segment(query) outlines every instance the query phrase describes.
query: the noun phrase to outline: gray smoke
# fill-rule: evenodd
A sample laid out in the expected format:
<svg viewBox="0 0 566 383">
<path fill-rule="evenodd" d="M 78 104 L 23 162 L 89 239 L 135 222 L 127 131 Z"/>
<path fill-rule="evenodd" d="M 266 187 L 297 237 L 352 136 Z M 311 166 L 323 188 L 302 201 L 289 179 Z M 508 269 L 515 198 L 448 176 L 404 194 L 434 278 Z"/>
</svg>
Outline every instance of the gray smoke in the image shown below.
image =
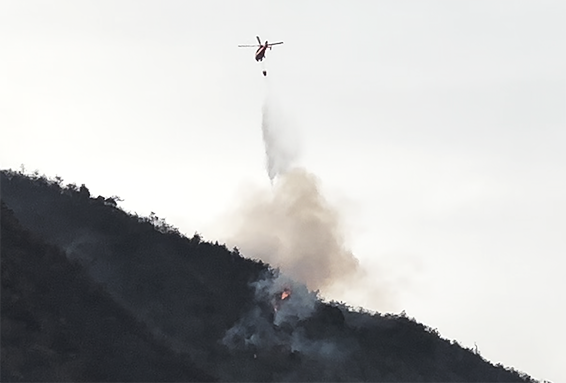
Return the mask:
<svg viewBox="0 0 566 383">
<path fill-rule="evenodd" d="M 301 342 L 300 334 L 294 334 L 293 330 L 298 321 L 308 318 L 314 311 L 317 298 L 316 293 L 308 291 L 304 285 L 298 284 L 287 277 L 281 275 L 274 278 L 267 276 L 251 284 L 255 294 L 255 306 L 249 311 L 231 328 L 227 331 L 223 339 L 223 343 L 233 349 L 245 349 L 251 346 L 263 349 L 279 346 L 286 346 L 291 351 L 302 351 L 304 343 L 311 343 L 306 341 Z M 279 299 L 284 289 L 290 292 L 290 297 L 284 300 Z M 288 325 L 291 332 L 278 331 L 277 329 Z"/>
<path fill-rule="evenodd" d="M 280 275 L 274 277 L 268 275 L 251 284 L 255 292 L 255 304 L 252 309 L 245 313 L 235 325 L 228 330 L 223 338 L 222 343 L 232 350 L 239 352 L 252 350 L 261 356 L 275 351 L 279 355 L 287 355 L 294 352 L 298 352 L 302 355 L 326 366 L 327 370 L 334 370 L 338 365 L 351 351 L 351 346 L 343 343 L 338 338 L 316 339 L 305 334 L 305 328 L 298 324 L 309 317 L 315 312 L 317 303 L 317 294 L 307 290 L 305 286 L 297 283 L 287 277 Z M 280 299 L 282 291 L 290 291 L 290 296 L 283 300 Z"/>
</svg>

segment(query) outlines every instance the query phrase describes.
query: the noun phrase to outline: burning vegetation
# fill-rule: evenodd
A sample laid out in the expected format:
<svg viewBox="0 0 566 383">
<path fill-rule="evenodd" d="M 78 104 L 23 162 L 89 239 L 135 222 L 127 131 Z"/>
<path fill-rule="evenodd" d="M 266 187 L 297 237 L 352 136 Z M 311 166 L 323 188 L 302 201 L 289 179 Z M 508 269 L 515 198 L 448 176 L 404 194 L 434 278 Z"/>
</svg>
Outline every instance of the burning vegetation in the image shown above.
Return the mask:
<svg viewBox="0 0 566 383">
<path fill-rule="evenodd" d="M 288 300 L 291 296 L 291 288 L 289 287 L 284 287 L 283 291 L 279 292 L 280 293 L 275 294 L 273 306 L 275 312 L 277 312 L 279 309 L 283 301 Z"/>
</svg>

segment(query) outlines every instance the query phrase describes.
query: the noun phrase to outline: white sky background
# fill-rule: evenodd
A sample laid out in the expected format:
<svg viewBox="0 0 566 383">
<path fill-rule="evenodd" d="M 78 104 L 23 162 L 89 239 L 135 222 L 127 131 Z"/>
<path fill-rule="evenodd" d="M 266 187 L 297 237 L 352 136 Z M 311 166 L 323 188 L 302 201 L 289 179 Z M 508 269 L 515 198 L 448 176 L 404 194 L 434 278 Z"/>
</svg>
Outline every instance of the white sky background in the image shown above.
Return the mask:
<svg viewBox="0 0 566 383">
<path fill-rule="evenodd" d="M 386 280 L 394 302 L 382 303 L 366 291 L 345 291 L 342 300 L 380 311 L 403 311 L 469 348 L 476 342 L 484 358 L 520 369 L 540 379 L 566 381 L 561 357 L 566 339 L 566 280 L 564 276 L 566 249 L 566 135 L 566 4 L 561 1 L 237 1 L 5 1 L 0 2 L 0 168 L 35 170 L 89 187 L 92 195 L 122 196 L 124 208 L 146 216 L 152 211 L 191 236 L 196 230 L 209 240 L 223 240 L 223 218 L 237 206 L 248 188 L 269 188 L 261 132 L 261 112 L 266 82 L 250 48 L 238 49 L 236 44 L 254 44 L 257 33 L 263 40 L 286 42 L 266 54 L 267 79 L 290 126 L 300 135 L 301 165 L 319 177 L 326 196 L 344 214 L 349 241 L 362 266 L 381 283 Z"/>
</svg>

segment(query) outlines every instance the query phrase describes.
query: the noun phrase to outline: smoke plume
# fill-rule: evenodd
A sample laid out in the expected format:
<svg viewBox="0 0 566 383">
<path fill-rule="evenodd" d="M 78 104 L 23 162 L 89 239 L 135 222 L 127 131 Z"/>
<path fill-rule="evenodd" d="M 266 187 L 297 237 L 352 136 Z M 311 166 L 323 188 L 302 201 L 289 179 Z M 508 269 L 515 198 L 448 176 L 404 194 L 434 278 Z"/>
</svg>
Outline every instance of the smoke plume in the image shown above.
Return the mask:
<svg viewBox="0 0 566 383">
<path fill-rule="evenodd" d="M 288 276 L 307 285 L 311 289 L 323 289 L 337 281 L 348 277 L 356 271 L 359 262 L 345 246 L 339 214 L 322 196 L 316 177 L 302 168 L 293 168 L 278 177 L 272 189 L 267 192 L 257 191 L 242 207 L 238 214 L 241 223 L 236 227 L 234 236 L 238 241 L 238 245 L 245 253 L 259 258 L 281 269 Z"/>
<path fill-rule="evenodd" d="M 253 192 L 236 213 L 240 223 L 232 227 L 232 238 L 237 239 L 237 246 L 247 255 L 259 258 L 281 269 L 284 274 L 307 285 L 311 289 L 323 289 L 354 274 L 358 265 L 357 260 L 345 245 L 342 224 L 337 209 L 331 206 L 323 196 L 317 178 L 306 170 L 295 165 L 298 155 L 298 139 L 285 115 L 275 100 L 268 87 L 267 95 L 263 109 L 262 129 L 267 161 L 267 172 L 272 184 L 271 190 Z"/>
</svg>

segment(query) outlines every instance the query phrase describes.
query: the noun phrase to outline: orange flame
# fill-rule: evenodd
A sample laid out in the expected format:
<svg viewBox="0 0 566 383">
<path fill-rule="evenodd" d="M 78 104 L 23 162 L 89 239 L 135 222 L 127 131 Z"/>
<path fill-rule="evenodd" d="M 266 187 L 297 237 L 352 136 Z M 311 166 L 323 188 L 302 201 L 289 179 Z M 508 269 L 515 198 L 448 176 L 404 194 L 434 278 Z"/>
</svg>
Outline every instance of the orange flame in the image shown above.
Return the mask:
<svg viewBox="0 0 566 383">
<path fill-rule="evenodd" d="M 284 300 L 288 298 L 291 294 L 290 290 L 286 289 L 281 293 L 281 300 Z"/>
<path fill-rule="evenodd" d="M 273 305 L 274 311 L 277 312 L 279 308 L 282 301 L 288 299 L 291 295 L 291 290 L 288 288 L 284 288 L 284 290 L 279 294 L 281 295 L 276 295 L 274 298 Z"/>
</svg>

